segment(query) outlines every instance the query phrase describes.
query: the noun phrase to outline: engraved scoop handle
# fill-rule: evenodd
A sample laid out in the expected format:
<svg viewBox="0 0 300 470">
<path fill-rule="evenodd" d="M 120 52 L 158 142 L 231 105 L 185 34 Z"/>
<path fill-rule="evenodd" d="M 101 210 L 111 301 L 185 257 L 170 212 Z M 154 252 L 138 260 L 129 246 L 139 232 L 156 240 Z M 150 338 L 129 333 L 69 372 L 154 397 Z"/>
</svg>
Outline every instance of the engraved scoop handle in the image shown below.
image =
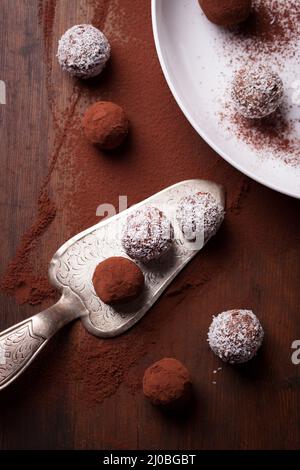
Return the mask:
<svg viewBox="0 0 300 470">
<path fill-rule="evenodd" d="M 0 390 L 4 389 L 18 377 L 30 364 L 47 343 L 51 337 L 65 325 L 76 318 L 85 314 L 85 309 L 82 303 L 77 296 L 67 291 L 56 304 L 41 312 L 15 325 L 0 333 Z"/>
</svg>

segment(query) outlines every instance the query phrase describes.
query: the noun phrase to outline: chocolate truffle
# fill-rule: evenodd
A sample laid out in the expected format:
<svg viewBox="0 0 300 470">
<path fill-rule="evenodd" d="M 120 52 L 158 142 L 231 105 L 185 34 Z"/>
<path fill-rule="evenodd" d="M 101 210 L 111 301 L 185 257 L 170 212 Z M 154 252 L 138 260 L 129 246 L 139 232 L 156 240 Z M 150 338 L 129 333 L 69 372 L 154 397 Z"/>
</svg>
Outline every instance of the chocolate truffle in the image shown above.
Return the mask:
<svg viewBox="0 0 300 470">
<path fill-rule="evenodd" d="M 209 344 L 214 353 L 218 356 L 225 362 L 232 364 L 244 363 L 253 358 L 262 344 L 264 333 L 263 329 L 258 319 L 252 311 L 248 310 L 232 310 L 221 313 L 214 318 L 209 328 L 208 337 Z"/>
<path fill-rule="evenodd" d="M 82 123 L 84 132 L 87 138 L 91 143 L 96 144 L 102 149 L 109 150 L 116 148 L 123 142 L 128 133 L 129 123 L 124 111 L 119 105 L 111 102 L 100 101 L 95 103 L 87 109 L 84 115 Z"/>
<path fill-rule="evenodd" d="M 145 396 L 150 400 L 153 405 L 160 406 L 172 409 L 186 404 L 190 398 L 192 385 L 190 374 L 184 365 L 178 360 L 171 358 L 164 358 L 147 368 L 144 374 L 143 381 L 143 391 Z"/>
<path fill-rule="evenodd" d="M 261 65 L 257 65 L 253 64 L 238 71 L 235 76 L 233 81 L 231 94 L 235 106 L 238 113 L 247 118 L 252 119 L 263 118 L 274 112 L 282 102 L 284 94 L 284 89 L 282 81 L 278 74 L 268 67 Z"/>
<path fill-rule="evenodd" d="M 235 25 L 240 23 L 246 20 L 250 14 L 251 10 L 251 0 L 199 0 L 200 7 L 201 7 L 204 13 L 210 21 L 218 25 L 227 27 Z"/>
<path fill-rule="evenodd" d="M 101 300 L 107 304 L 113 304 L 132 300 L 139 296 L 143 289 L 144 285 L 144 276 L 140 268 L 132 261 L 123 257 L 111 257 L 98 264 L 94 272 L 93 281 L 94 289 Z"/>
<path fill-rule="evenodd" d="M 66 31 L 59 41 L 57 56 L 62 69 L 73 76 L 84 79 L 91 78 L 100 74 L 105 66 L 110 56 L 111 49 L 108 41 L 103 33 L 92 25 L 84 24 L 76 25 Z"/>
<path fill-rule="evenodd" d="M 205 193 L 199 192 L 195 194 L 187 196 L 181 199 L 178 206 L 176 214 L 176 218 L 185 238 L 189 241 L 193 242 L 197 240 L 206 242 L 213 236 L 215 235 L 222 223 L 224 218 L 224 209 L 210 193 Z"/>
<path fill-rule="evenodd" d="M 127 218 L 126 224 L 124 228 L 122 239 L 122 245 L 128 256 L 136 260 L 146 263 L 157 259 L 164 254 L 171 248 L 174 238 L 174 232 L 172 224 L 167 218 L 162 211 L 154 207 L 146 207 L 137 210 Z"/>
</svg>

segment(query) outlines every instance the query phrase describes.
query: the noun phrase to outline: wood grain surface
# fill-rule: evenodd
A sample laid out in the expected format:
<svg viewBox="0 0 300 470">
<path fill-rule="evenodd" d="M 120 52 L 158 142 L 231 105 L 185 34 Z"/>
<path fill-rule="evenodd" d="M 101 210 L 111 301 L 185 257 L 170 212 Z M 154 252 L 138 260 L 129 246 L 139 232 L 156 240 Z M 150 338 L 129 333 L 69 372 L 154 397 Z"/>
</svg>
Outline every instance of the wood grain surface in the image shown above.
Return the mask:
<svg viewBox="0 0 300 470">
<path fill-rule="evenodd" d="M 56 62 L 55 51 L 58 38 L 71 25 L 82 22 L 89 23 L 96 15 L 113 44 L 113 64 L 99 90 L 95 87 L 79 98 L 79 110 L 100 97 L 118 101 L 130 111 L 137 143 L 135 150 L 127 149 L 124 162 L 105 162 L 99 172 L 99 183 L 107 202 L 114 202 L 118 194 L 128 194 L 131 203 L 136 202 L 134 191 L 123 182 L 131 174 L 135 187 L 140 189 L 140 200 L 147 196 L 150 182 L 153 193 L 165 186 L 189 177 L 211 178 L 226 186 L 228 193 L 228 211 L 226 224 L 204 254 L 193 261 L 170 288 L 168 292 L 137 327 L 137 334 L 141 336 L 153 324 L 157 325 L 156 336 L 146 352 L 129 372 L 139 384 L 145 367 L 161 357 L 172 356 L 182 360 L 190 370 L 194 380 L 195 402 L 191 411 L 184 416 L 166 415 L 153 408 L 144 398 L 139 387 L 134 393 L 122 383 L 113 395 L 100 402 L 89 402 L 90 396 L 76 380 L 56 383 L 55 372 L 72 361 L 71 339 L 84 342 L 88 336 L 79 323 L 63 330 L 36 362 L 16 383 L 0 394 L 0 449 L 300 449 L 300 367 L 291 363 L 292 342 L 300 337 L 300 233 L 299 202 L 269 190 L 239 174 L 220 158 L 198 137 L 177 108 L 161 73 L 152 38 L 150 4 L 149 0 L 0 0 L 0 79 L 7 84 L 6 104 L 0 104 L 1 136 L 0 202 L 1 220 L 0 245 L 2 275 L 15 254 L 22 235 L 36 215 L 37 198 L 47 172 L 56 137 L 55 118 L 71 99 L 73 82 L 61 72 Z M 225 366 L 217 374 L 213 373 L 221 364 L 209 350 L 205 339 L 212 314 L 234 307 L 251 307 L 260 317 L 266 332 L 265 343 L 258 357 L 246 366 L 236 368 Z M 51 188 L 58 206 L 58 216 L 38 242 L 32 254 L 32 271 L 46 275 L 47 265 L 53 253 L 73 232 L 67 222 L 71 217 L 60 203 L 73 187 L 67 172 L 59 164 L 51 176 Z M 51 304 L 50 299 L 37 306 L 17 304 L 14 298 L 1 293 L 0 326 L 2 330 Z M 129 331 L 124 338 L 130 342 L 133 333 Z M 86 363 L 77 365 L 85 373 Z"/>
</svg>

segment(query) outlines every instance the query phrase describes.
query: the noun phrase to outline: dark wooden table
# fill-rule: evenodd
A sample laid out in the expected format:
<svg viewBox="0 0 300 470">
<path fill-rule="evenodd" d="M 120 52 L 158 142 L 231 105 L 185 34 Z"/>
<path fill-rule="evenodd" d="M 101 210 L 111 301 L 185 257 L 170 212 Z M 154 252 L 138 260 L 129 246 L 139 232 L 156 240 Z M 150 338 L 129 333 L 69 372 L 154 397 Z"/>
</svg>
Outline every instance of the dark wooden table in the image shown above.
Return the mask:
<svg viewBox="0 0 300 470">
<path fill-rule="evenodd" d="M 166 416 L 151 407 L 139 391 L 131 393 L 123 383 L 113 395 L 101 402 L 90 403 L 84 388 L 77 386 L 76 377 L 56 384 L 55 371 L 72 362 L 70 336 L 84 342 L 88 334 L 77 324 L 60 334 L 26 374 L 12 386 L 0 394 L 0 449 L 97 449 L 139 448 L 158 449 L 297 449 L 300 445 L 300 367 L 291 363 L 292 342 L 300 337 L 300 257 L 299 253 L 300 233 L 299 202 L 274 192 L 244 177 L 224 162 L 196 135 L 178 109 L 165 83 L 155 53 L 151 28 L 150 2 L 146 0 L 1 0 L 0 33 L 1 48 L 0 77 L 7 85 L 6 105 L 0 104 L 1 134 L 0 208 L 1 214 L 0 251 L 2 275 L 18 248 L 22 234 L 36 217 L 37 199 L 47 171 L 56 136 L 55 118 L 69 103 L 73 81 L 62 74 L 56 62 L 55 51 L 58 37 L 72 24 L 93 21 L 107 33 L 113 43 L 114 61 L 110 77 L 103 86 L 80 98 L 79 108 L 102 97 L 121 102 L 131 113 L 138 150 L 127 149 L 128 163 L 105 163 L 98 179 L 106 202 L 120 194 L 128 194 L 131 203 L 136 202 L 133 190 L 122 183 L 132 172 L 135 188 L 140 188 L 140 200 L 148 195 L 149 181 L 154 192 L 164 186 L 189 177 L 211 178 L 225 185 L 228 192 L 228 210 L 226 224 L 215 240 L 177 279 L 164 299 L 160 301 L 138 327 L 140 338 L 153 322 L 156 326 L 156 338 L 131 372 L 139 381 L 146 365 L 164 356 L 178 356 L 189 368 L 194 378 L 196 401 L 193 412 L 184 417 Z M 212 373 L 220 364 L 207 347 L 206 335 L 211 315 L 232 307 L 250 307 L 258 314 L 266 330 L 264 347 L 257 358 L 244 367 L 225 367 L 217 374 Z M 45 274 L 50 256 L 72 233 L 64 219 L 70 217 L 61 206 L 59 214 L 32 251 L 32 271 Z M 14 297 L 1 294 L 0 325 L 2 330 L 49 305 L 50 299 L 38 306 L 18 305 Z M 51 186 L 59 202 L 63 199 L 68 173 L 57 167 L 51 177 Z M 87 207 L 86 225 L 94 216 Z M 83 358 L 78 367 L 87 368 Z M 124 338 L 129 341 L 134 333 L 130 332 Z M 113 180 L 119 185 L 118 192 L 114 189 Z M 46 373 L 50 365 L 52 374 Z"/>
</svg>

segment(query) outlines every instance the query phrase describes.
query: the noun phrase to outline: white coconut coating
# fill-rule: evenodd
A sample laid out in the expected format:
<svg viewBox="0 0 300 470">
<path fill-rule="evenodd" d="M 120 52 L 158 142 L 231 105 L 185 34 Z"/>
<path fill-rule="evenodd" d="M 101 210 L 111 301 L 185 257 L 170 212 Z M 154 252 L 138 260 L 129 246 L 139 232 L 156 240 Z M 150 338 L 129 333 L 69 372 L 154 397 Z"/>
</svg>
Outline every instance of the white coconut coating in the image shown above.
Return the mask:
<svg viewBox="0 0 300 470">
<path fill-rule="evenodd" d="M 225 212 L 223 208 L 210 193 L 202 193 L 200 192 L 193 195 L 186 196 L 180 200 L 176 214 L 176 218 L 185 238 L 189 241 L 204 240 L 205 243 L 213 236 L 214 236 L 220 227 L 223 221 Z"/>
<path fill-rule="evenodd" d="M 165 253 L 171 248 L 174 238 L 174 232 L 172 224 L 163 213 L 163 212 L 154 207 L 147 207 L 137 210 L 127 218 L 122 237 L 122 245 L 128 256 L 136 260 L 146 263 L 157 259 Z"/>
<path fill-rule="evenodd" d="M 209 329 L 208 336 L 208 341 L 210 346 L 214 353 L 224 361 L 233 364 L 237 364 L 246 362 L 253 358 L 262 344 L 264 333 L 263 329 L 256 315 L 251 310 L 231 310 L 221 313 L 214 317 Z"/>
<path fill-rule="evenodd" d="M 66 31 L 59 41 L 57 56 L 62 69 L 73 76 L 84 79 L 91 78 L 101 73 L 110 57 L 110 53 L 111 49 L 108 41 L 104 34 L 98 29 L 91 25 L 85 24 L 76 25 Z"/>
<path fill-rule="evenodd" d="M 266 117 L 275 111 L 280 105 L 284 96 L 284 90 L 283 83 L 278 74 L 268 67 L 260 65 L 251 65 L 251 66 L 243 68 L 237 72 L 234 78 L 232 86 L 232 91 L 231 95 L 237 111 L 243 116 L 250 119 L 257 119 Z"/>
</svg>

